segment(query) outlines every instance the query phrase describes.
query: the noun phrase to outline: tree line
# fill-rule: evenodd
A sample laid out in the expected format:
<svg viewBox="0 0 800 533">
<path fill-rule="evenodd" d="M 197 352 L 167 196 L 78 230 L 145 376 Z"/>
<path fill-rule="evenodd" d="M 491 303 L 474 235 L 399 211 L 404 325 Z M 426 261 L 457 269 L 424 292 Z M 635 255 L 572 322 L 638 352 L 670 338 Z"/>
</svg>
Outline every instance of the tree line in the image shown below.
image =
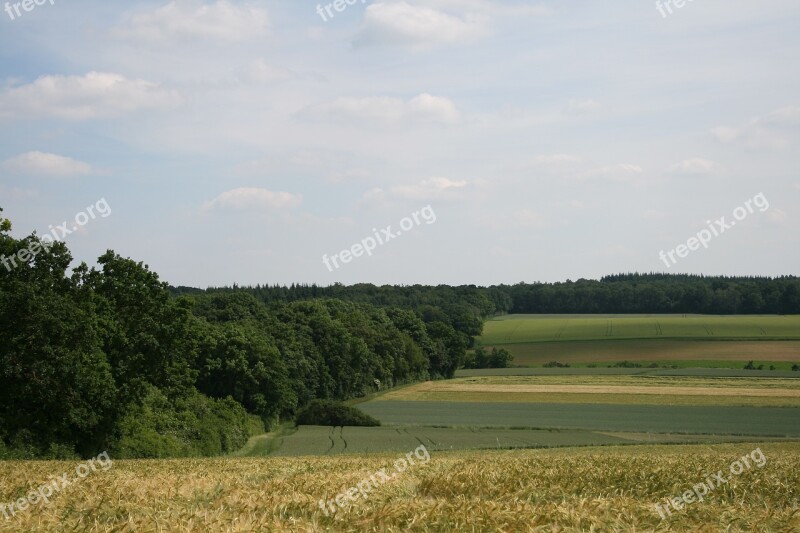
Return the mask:
<svg viewBox="0 0 800 533">
<path fill-rule="evenodd" d="M 183 287 L 172 288 L 174 294 L 246 292 L 267 303 L 323 298 L 332 298 L 381 306 L 394 306 L 414 309 L 429 316 L 441 313 L 448 315 L 456 329 L 470 336 L 479 335 L 483 317 L 511 313 L 536 314 L 631 314 L 648 313 L 733 315 L 738 314 L 800 314 L 800 278 L 794 276 L 772 277 L 738 277 L 633 273 L 606 276 L 598 280 L 584 280 L 549 283 L 523 283 L 485 287 L 470 286 L 377 286 L 369 284 L 320 286 L 312 285 L 233 287 L 210 288 L 205 291 Z"/>
</svg>

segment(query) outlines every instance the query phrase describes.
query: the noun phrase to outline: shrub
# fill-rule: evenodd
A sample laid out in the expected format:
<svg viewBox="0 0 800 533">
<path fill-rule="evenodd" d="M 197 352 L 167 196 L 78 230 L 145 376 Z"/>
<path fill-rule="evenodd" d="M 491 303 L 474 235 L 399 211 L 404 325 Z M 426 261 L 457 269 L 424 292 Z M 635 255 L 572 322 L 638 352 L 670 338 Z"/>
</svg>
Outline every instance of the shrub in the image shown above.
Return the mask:
<svg viewBox="0 0 800 533">
<path fill-rule="evenodd" d="M 551 361 L 551 362 L 546 363 L 542 366 L 545 368 L 568 368 L 571 366 L 568 364 L 563 364 L 559 362 L 555 361 Z"/>
<path fill-rule="evenodd" d="M 625 361 L 615 363 L 615 364 L 609 366 L 609 368 L 641 368 L 643 364 L 637 363 L 636 363 L 625 360 Z"/>
<path fill-rule="evenodd" d="M 131 406 L 119 424 L 120 440 L 109 450 L 118 458 L 160 458 L 221 455 L 235 451 L 243 446 L 256 428 L 251 417 L 239 403 L 230 398 L 215 400 L 194 391 L 186 397 L 170 402 L 160 390 L 150 386 L 141 404 Z"/>
<path fill-rule="evenodd" d="M 472 353 L 467 354 L 464 364 L 464 368 L 471 369 L 502 368 L 506 368 L 510 367 L 513 360 L 513 355 L 505 349 L 492 348 L 491 354 L 483 348 L 478 346 Z"/>
<path fill-rule="evenodd" d="M 298 412 L 296 419 L 297 425 L 342 426 L 379 426 L 380 422 L 374 418 L 353 407 L 345 405 L 340 402 L 325 400 L 314 400 Z"/>
</svg>

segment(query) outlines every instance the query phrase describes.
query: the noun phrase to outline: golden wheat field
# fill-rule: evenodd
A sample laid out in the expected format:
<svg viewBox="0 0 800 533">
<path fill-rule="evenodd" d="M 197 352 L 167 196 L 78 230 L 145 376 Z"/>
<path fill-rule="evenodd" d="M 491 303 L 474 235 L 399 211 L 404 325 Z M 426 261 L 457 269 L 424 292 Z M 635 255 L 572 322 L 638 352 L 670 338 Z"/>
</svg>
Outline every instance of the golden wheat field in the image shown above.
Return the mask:
<svg viewBox="0 0 800 533">
<path fill-rule="evenodd" d="M 800 443 L 746 443 L 705 446 L 640 446 L 511 451 L 432 453 L 428 462 L 417 464 L 368 493 L 368 500 L 360 499 L 326 517 L 319 505 L 321 498 L 331 499 L 379 471 L 393 472 L 398 454 L 329 457 L 116 461 L 108 471 L 98 470 L 54 496 L 48 505 L 37 505 L 6 520 L 0 514 L 0 531 L 521 531 L 746 531 L 779 532 L 800 531 Z M 662 521 L 653 504 L 681 494 L 759 446 L 767 460 L 762 468 L 751 467 L 708 494 L 703 502 L 696 502 Z M 67 462 L 0 462 L 0 503 L 12 501 L 65 472 L 74 472 L 75 463 Z"/>
</svg>

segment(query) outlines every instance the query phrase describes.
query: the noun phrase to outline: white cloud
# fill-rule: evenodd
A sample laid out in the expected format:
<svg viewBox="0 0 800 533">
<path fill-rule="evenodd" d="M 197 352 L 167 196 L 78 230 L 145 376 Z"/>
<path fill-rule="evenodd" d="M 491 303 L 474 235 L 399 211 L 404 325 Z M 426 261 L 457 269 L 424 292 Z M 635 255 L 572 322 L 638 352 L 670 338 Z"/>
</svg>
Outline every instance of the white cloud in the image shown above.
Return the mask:
<svg viewBox="0 0 800 533">
<path fill-rule="evenodd" d="M 423 93 L 407 101 L 398 98 L 388 97 L 340 98 L 332 102 L 322 104 L 308 108 L 303 114 L 321 118 L 342 119 L 356 119 L 383 122 L 399 122 L 407 120 L 428 121 L 444 123 L 453 123 L 459 120 L 459 113 L 454 103 L 446 98 Z"/>
<path fill-rule="evenodd" d="M 547 177 L 551 179 L 567 180 L 579 182 L 587 182 L 591 181 L 613 183 L 633 183 L 639 181 L 643 172 L 642 167 L 635 164 L 625 163 L 610 165 L 596 166 L 585 157 L 568 154 L 552 154 L 535 156 L 519 168 L 527 175 L 539 177 Z"/>
<path fill-rule="evenodd" d="M 514 4 L 489 0 L 419 0 L 420 2 L 432 7 L 439 9 L 457 9 L 466 10 L 488 16 L 501 16 L 514 17 L 533 16 L 537 17 L 554 14 L 554 10 L 543 4 L 531 4 L 525 1 Z"/>
<path fill-rule="evenodd" d="M 800 126 L 800 106 L 787 106 L 771 112 L 764 121 L 769 124 L 780 126 L 795 127 Z"/>
<path fill-rule="evenodd" d="M 387 196 L 386 191 L 380 188 L 373 188 L 362 195 L 358 205 L 378 204 L 385 201 Z"/>
<path fill-rule="evenodd" d="M 716 173 L 722 166 L 713 161 L 701 158 L 690 158 L 674 165 L 671 167 L 671 171 L 678 174 L 695 175 L 707 175 Z"/>
<path fill-rule="evenodd" d="M 275 192 L 260 188 L 238 188 L 224 192 L 213 200 L 205 203 L 203 207 L 207 210 L 214 209 L 224 209 L 240 211 L 254 209 L 281 209 L 297 207 L 302 203 L 302 196 L 285 192 Z"/>
<path fill-rule="evenodd" d="M 432 177 L 415 185 L 407 186 L 397 186 L 390 189 L 392 195 L 400 198 L 420 200 L 440 198 L 446 195 L 449 191 L 459 189 L 467 186 L 467 181 L 456 181 L 443 177 Z"/>
<path fill-rule="evenodd" d="M 15 174 L 54 177 L 64 177 L 80 175 L 87 175 L 93 172 L 91 165 L 71 158 L 49 153 L 45 153 L 37 151 L 25 152 L 7 160 L 3 163 L 3 167 L 8 171 Z"/>
<path fill-rule="evenodd" d="M 231 41 L 245 41 L 265 34 L 269 25 L 269 18 L 265 9 L 248 6 L 239 6 L 227 0 L 220 0 L 208 5 L 198 0 L 176 0 L 154 10 L 129 14 L 124 25 L 117 29 L 116 34 L 138 40 L 157 43 L 174 39 L 209 39 Z"/>
<path fill-rule="evenodd" d="M 390 198 L 408 200 L 416 200 L 423 201 L 437 199 L 444 199 L 456 191 L 467 187 L 468 182 L 463 180 L 458 181 L 449 179 L 445 177 L 431 177 L 416 184 L 410 185 L 401 185 L 391 187 L 387 190 L 380 188 L 376 188 L 372 189 L 363 195 L 359 204 L 365 204 L 382 202 Z"/>
<path fill-rule="evenodd" d="M 121 75 L 112 73 L 91 72 L 83 76 L 72 76 L 52 75 L 42 76 L 30 84 L 8 88 L 0 93 L 0 118 L 20 116 L 25 118 L 38 117 L 51 117 L 74 120 L 81 120 L 104 117 L 114 117 L 139 110 L 174 107 L 180 103 L 181 99 L 177 92 L 163 89 L 157 84 L 139 79 L 128 79 Z"/>
<path fill-rule="evenodd" d="M 785 221 L 787 217 L 787 213 L 780 209 L 774 208 L 769 210 L 766 214 L 770 221 L 774 223 L 778 223 L 779 224 Z"/>
<path fill-rule="evenodd" d="M 721 142 L 731 144 L 739 144 L 751 148 L 783 149 L 790 145 L 792 136 L 796 136 L 800 127 L 800 106 L 788 106 L 776 110 L 763 117 L 753 119 L 743 126 L 735 127 L 720 126 L 712 129 L 712 134 Z"/>
<path fill-rule="evenodd" d="M 466 14 L 462 16 L 453 15 L 428 7 L 412 5 L 402 0 L 402 2 L 379 2 L 369 6 L 366 10 L 362 26 L 355 40 L 357 46 L 380 45 L 409 45 L 413 47 L 425 47 L 437 44 L 449 44 L 471 41 L 486 34 L 485 19 L 473 14 Z"/>
</svg>

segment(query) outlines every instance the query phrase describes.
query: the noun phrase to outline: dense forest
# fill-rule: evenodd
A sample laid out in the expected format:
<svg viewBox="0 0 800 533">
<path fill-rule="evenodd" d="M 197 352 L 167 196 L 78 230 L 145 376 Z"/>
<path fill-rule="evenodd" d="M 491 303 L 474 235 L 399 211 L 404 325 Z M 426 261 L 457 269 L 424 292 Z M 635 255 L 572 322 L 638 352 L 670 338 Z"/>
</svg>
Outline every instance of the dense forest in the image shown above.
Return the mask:
<svg viewBox="0 0 800 533">
<path fill-rule="evenodd" d="M 295 301 L 319 298 L 332 298 L 381 306 L 395 306 L 433 313 L 432 307 L 445 311 L 465 333 L 476 335 L 480 328 L 480 317 L 510 313 L 548 314 L 637 313 L 715 314 L 720 315 L 745 314 L 800 314 L 800 278 L 791 276 L 777 278 L 647 274 L 621 274 L 604 277 L 600 280 L 584 280 L 549 283 L 524 283 L 488 287 L 464 286 L 377 286 L 366 284 L 347 286 L 339 284 L 327 287 L 312 285 L 237 287 L 210 288 L 206 291 L 183 287 L 172 289 L 175 294 L 190 294 L 246 292 L 266 303 Z"/>
<path fill-rule="evenodd" d="M 800 279 L 734 278 L 629 274 L 589 281 L 488 287 L 335 285 L 328 287 L 300 285 L 214 288 L 206 290 L 169 286 L 145 265 L 107 251 L 92 269 L 83 263 L 71 269 L 73 258 L 63 242 L 44 245 L 35 234 L 19 240 L 10 235 L 11 222 L 0 217 L 0 418 L 0 458 L 93 456 L 106 449 L 116 458 L 212 455 L 234 451 L 252 435 L 291 418 L 315 400 L 345 400 L 404 383 L 450 377 L 460 366 L 506 365 L 510 359 L 504 351 L 466 355 L 487 317 L 505 313 L 800 313 Z"/>
</svg>

